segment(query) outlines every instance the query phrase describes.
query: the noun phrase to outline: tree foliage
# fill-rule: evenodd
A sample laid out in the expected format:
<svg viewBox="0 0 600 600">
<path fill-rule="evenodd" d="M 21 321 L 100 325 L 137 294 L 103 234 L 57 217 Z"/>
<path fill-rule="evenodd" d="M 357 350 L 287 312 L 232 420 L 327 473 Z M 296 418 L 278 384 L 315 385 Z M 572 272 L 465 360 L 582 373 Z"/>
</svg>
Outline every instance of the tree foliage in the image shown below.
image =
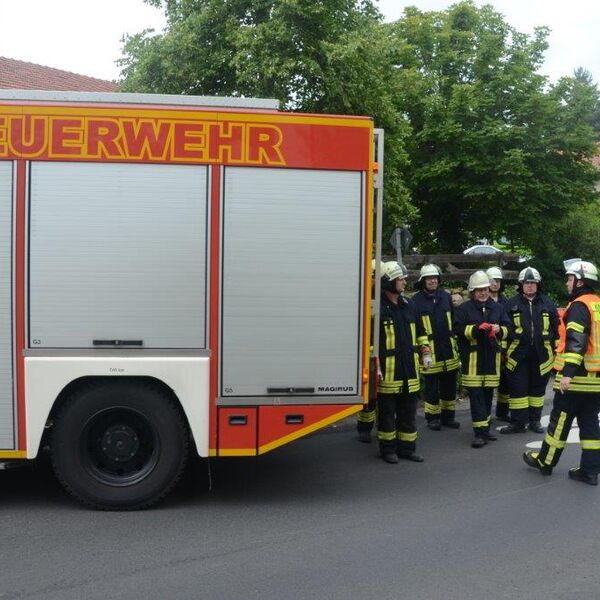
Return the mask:
<svg viewBox="0 0 600 600">
<path fill-rule="evenodd" d="M 401 173 L 405 171 L 407 157 L 403 145 L 408 126 L 394 103 L 395 86 L 390 84 L 396 75 L 389 38 L 378 11 L 370 0 L 146 0 L 151 4 L 164 9 L 168 25 L 165 32 L 158 35 L 149 30 L 125 38 L 121 66 L 123 91 L 277 98 L 284 109 L 318 113 L 365 114 L 373 117 L 377 126 L 386 129 L 386 196 L 390 198 L 388 214 L 404 219 L 415 214 Z"/>
<path fill-rule="evenodd" d="M 594 127 L 599 111 L 598 90 L 584 68 L 550 86 L 539 71 L 547 45 L 548 29 L 539 27 L 529 36 L 518 32 L 489 5 L 478 8 L 472 0 L 463 0 L 444 11 L 424 12 L 410 6 L 396 23 L 384 23 L 372 0 L 145 0 L 165 10 L 168 26 L 162 35 L 147 31 L 125 38 L 121 81 L 124 91 L 267 97 L 279 98 L 284 109 L 312 112 L 371 115 L 386 132 L 385 191 L 386 229 L 409 221 L 420 250 L 432 252 L 459 251 L 479 237 L 497 239 L 506 235 L 515 245 L 529 247 L 539 259 L 582 253 L 588 238 L 572 230 L 574 214 L 595 218 L 597 173 L 589 160 L 596 150 Z"/>
</svg>

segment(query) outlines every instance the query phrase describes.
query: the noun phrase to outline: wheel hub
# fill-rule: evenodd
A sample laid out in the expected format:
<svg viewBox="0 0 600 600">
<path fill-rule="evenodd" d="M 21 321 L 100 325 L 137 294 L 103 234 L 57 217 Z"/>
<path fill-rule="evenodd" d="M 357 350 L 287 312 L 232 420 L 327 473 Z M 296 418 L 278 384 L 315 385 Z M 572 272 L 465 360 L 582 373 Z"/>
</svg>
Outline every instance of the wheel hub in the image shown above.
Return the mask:
<svg viewBox="0 0 600 600">
<path fill-rule="evenodd" d="M 101 444 L 103 453 L 111 460 L 117 462 L 121 462 L 129 460 L 135 456 L 139 449 L 139 439 L 137 433 L 131 427 L 121 424 L 110 426 L 104 433 Z"/>
</svg>

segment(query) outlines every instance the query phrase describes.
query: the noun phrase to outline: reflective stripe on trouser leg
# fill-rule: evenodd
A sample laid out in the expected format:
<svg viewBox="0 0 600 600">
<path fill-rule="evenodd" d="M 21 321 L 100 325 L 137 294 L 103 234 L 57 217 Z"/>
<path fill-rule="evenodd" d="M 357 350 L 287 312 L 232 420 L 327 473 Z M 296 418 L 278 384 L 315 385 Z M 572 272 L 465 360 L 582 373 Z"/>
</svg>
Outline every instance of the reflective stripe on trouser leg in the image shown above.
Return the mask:
<svg viewBox="0 0 600 600">
<path fill-rule="evenodd" d="M 576 399 L 572 398 L 573 394 L 556 392 L 554 397 L 553 406 L 547 431 L 541 448 L 538 455 L 538 460 L 545 465 L 554 467 L 558 462 L 566 444 L 566 440 L 568 436 L 575 413 L 575 405 Z"/>
<path fill-rule="evenodd" d="M 417 431 L 416 426 L 416 410 L 417 402 L 419 397 L 418 393 L 403 393 L 396 408 L 397 454 L 412 454 L 416 448 Z"/>
<path fill-rule="evenodd" d="M 441 417 L 442 423 L 446 423 L 455 419 L 456 395 L 457 371 L 455 370 L 440 374 L 440 395 Z"/>
<path fill-rule="evenodd" d="M 486 388 L 467 388 L 469 396 L 472 421 L 472 424 L 475 435 L 489 431 L 490 419 L 490 414 L 488 408 L 488 403 L 487 399 Z M 491 387 L 489 390 L 490 394 L 493 393 Z"/>
<path fill-rule="evenodd" d="M 439 396 L 440 384 L 439 382 L 440 376 L 439 374 L 423 375 L 424 383 L 424 411 L 426 419 L 428 422 L 440 419 L 441 414 L 441 410 L 439 402 L 440 398 Z"/>
<path fill-rule="evenodd" d="M 577 414 L 577 418 L 580 431 L 581 455 L 580 467 L 585 471 L 589 473 L 600 473 L 600 429 L 598 421 L 598 414 L 600 411 L 600 397 L 595 394 L 585 394 L 586 398 L 581 400 Z"/>
<path fill-rule="evenodd" d="M 529 422 L 535 422 L 540 421 L 544 405 L 546 388 L 550 377 L 550 372 L 544 375 L 539 374 L 539 365 L 537 361 L 532 365 L 529 392 Z"/>
<path fill-rule="evenodd" d="M 377 397 L 377 436 L 379 443 L 381 454 L 396 453 L 396 407 L 401 394 L 383 394 L 379 393 Z"/>
<path fill-rule="evenodd" d="M 506 369 L 502 368 L 500 376 L 500 381 L 497 395 L 496 412 L 496 416 L 500 418 L 507 418 L 509 413 L 509 391 L 507 379 L 507 373 Z"/>
<path fill-rule="evenodd" d="M 370 432 L 374 425 L 376 418 L 376 405 L 371 408 L 367 405 L 365 409 L 359 412 L 357 416 L 357 429 L 359 432 L 362 431 Z"/>
<path fill-rule="evenodd" d="M 527 423 L 529 416 L 529 401 L 530 371 L 529 360 L 523 359 L 517 363 L 512 371 L 507 372 L 506 379 L 510 397 L 509 401 L 510 415 L 511 422 L 524 427 Z"/>
</svg>

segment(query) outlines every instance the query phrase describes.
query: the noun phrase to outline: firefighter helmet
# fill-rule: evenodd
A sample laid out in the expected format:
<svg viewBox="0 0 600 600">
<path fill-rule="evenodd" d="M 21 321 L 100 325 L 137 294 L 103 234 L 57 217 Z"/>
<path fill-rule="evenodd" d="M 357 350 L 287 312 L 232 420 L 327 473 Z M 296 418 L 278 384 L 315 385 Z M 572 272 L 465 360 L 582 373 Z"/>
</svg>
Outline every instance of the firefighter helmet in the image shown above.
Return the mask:
<svg viewBox="0 0 600 600">
<path fill-rule="evenodd" d="M 468 284 L 468 290 L 471 292 L 477 289 L 490 288 L 490 280 L 486 272 L 482 270 L 476 271 L 470 276 Z"/>
<path fill-rule="evenodd" d="M 420 270 L 419 283 L 425 278 L 430 277 L 436 277 L 441 280 L 441 269 L 437 265 L 433 264 L 425 264 Z"/>
<path fill-rule="evenodd" d="M 395 292 L 395 286 L 394 281 L 397 279 L 406 279 L 408 275 L 408 272 L 405 266 L 395 261 L 389 261 L 382 264 L 381 279 L 382 289 L 389 291 Z"/>
<path fill-rule="evenodd" d="M 491 267 L 486 270 L 486 273 L 489 279 L 503 280 L 503 275 L 502 270 L 498 267 Z"/>
<path fill-rule="evenodd" d="M 574 275 L 576 279 L 581 280 L 593 286 L 597 286 L 599 282 L 598 271 L 595 265 L 591 262 L 580 260 L 574 261 L 564 261 L 566 271 L 566 275 Z"/>
<path fill-rule="evenodd" d="M 540 274 L 538 270 L 532 267 L 527 267 L 520 271 L 518 278 L 518 282 L 521 283 L 530 282 L 541 283 L 542 279 Z"/>
</svg>

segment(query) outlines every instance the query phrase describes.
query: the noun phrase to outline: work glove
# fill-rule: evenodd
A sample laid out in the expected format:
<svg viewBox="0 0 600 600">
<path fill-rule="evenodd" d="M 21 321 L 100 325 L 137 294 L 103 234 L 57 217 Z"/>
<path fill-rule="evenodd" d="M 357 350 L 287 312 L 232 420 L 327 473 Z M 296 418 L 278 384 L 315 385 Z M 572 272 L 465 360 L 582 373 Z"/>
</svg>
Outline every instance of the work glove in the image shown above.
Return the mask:
<svg viewBox="0 0 600 600">
<path fill-rule="evenodd" d="M 488 334 L 487 334 L 490 339 L 494 339 L 496 336 L 496 331 L 492 326 L 488 332 Z"/>
<path fill-rule="evenodd" d="M 424 370 L 428 370 L 431 366 L 433 361 L 432 362 L 432 357 L 431 353 L 424 353 L 422 356 L 422 361 Z"/>
<path fill-rule="evenodd" d="M 487 332 L 492 328 L 492 324 L 491 323 L 483 322 L 485 323 L 481 323 L 478 327 L 479 331 L 486 332 Z"/>
</svg>

